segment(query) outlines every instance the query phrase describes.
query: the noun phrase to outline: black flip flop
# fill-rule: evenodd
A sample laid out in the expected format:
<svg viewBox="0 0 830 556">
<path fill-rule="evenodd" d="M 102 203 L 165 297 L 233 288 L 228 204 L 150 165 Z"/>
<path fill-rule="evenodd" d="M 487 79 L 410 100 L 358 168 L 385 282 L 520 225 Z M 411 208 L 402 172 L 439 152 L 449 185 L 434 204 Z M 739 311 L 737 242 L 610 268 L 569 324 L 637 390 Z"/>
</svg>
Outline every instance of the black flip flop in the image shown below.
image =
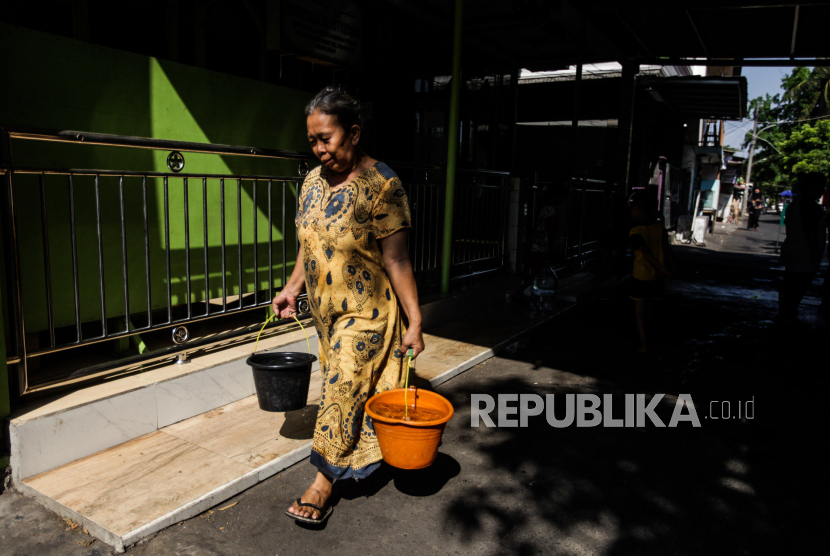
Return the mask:
<svg viewBox="0 0 830 556">
<path fill-rule="evenodd" d="M 301 497 L 296 500 L 297 507 L 310 507 L 319 511 L 321 515 L 320 518 L 316 519 L 302 516 L 286 511 L 286 515 L 298 521 L 305 522 L 303 523 L 319 524 L 323 523 L 331 514 L 333 509 L 330 505 L 324 509 L 315 504 L 301 502 Z"/>
</svg>

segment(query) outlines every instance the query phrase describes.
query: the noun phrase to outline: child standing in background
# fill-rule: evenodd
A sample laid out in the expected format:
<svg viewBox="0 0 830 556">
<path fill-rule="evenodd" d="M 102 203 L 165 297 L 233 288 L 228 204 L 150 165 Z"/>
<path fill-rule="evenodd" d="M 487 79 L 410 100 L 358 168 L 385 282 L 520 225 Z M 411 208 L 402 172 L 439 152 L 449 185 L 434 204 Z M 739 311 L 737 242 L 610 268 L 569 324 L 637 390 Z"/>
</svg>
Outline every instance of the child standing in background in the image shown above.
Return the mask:
<svg viewBox="0 0 830 556">
<path fill-rule="evenodd" d="M 639 340 L 638 353 L 648 353 L 647 333 L 648 326 L 653 319 L 654 302 L 662 298 L 665 286 L 664 279 L 671 276 L 674 263 L 665 228 L 655 218 L 656 204 L 652 198 L 644 192 L 636 192 L 629 198 L 629 206 L 634 225 L 629 234 L 630 245 L 634 255 L 633 278 L 630 297 L 635 303 L 635 315 Z"/>
<path fill-rule="evenodd" d="M 737 198 L 733 198 L 732 202 L 730 204 L 730 212 L 726 223 L 738 224 L 738 215 L 740 208 L 739 202 Z"/>
</svg>

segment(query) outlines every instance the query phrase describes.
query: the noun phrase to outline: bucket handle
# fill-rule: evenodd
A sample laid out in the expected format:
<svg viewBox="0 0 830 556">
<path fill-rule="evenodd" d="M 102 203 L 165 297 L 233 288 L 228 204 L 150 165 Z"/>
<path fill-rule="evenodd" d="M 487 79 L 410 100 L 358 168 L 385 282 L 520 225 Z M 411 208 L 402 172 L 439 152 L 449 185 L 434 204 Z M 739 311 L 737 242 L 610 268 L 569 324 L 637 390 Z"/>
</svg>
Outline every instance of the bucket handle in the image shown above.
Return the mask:
<svg viewBox="0 0 830 556">
<path fill-rule="evenodd" d="M 257 336 L 253 353 L 256 353 L 257 348 L 260 337 L 264 329 L 267 325 L 276 315 L 276 313 L 270 315 L 261 328 Z M 292 316 L 297 323 L 300 327 L 304 334 L 307 342 L 308 353 L 311 354 L 310 342 L 309 337 L 307 332 L 297 317 L 295 313 L 292 313 Z"/>
<path fill-rule="evenodd" d="M 405 398 L 405 412 L 404 421 L 408 420 L 408 401 L 407 397 L 408 393 L 408 385 L 410 369 L 413 353 L 413 348 L 409 348 L 407 355 L 407 366 L 405 382 L 405 390 L 404 394 Z"/>
</svg>

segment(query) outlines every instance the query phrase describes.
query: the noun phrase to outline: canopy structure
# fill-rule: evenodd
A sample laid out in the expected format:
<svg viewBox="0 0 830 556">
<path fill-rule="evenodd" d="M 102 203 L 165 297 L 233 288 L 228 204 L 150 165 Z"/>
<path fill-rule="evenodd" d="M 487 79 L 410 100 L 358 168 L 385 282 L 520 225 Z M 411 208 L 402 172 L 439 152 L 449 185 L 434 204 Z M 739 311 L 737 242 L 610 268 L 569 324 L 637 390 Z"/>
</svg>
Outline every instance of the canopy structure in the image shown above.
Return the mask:
<svg viewBox="0 0 830 556">
<path fill-rule="evenodd" d="M 771 3 L 741 0 L 708 0 L 667 2 L 660 0 L 562 0 L 555 2 L 540 0 L 520 0 L 509 2 L 501 0 L 467 0 L 464 7 L 464 41 L 477 59 L 500 65 L 526 68 L 533 71 L 553 71 L 580 62 L 634 61 L 640 64 L 728 66 L 775 65 L 830 65 L 830 48 L 830 41 L 826 41 L 826 22 L 830 20 L 830 3 L 783 0 Z M 452 22 L 454 2 L 443 0 L 395 0 L 387 5 L 405 11 L 431 26 L 449 28 Z M 435 36 L 424 29 L 424 36 Z"/>
<path fill-rule="evenodd" d="M 644 86 L 658 102 L 665 102 L 677 115 L 688 118 L 740 120 L 746 116 L 747 92 L 747 82 L 745 77 L 713 77 L 690 76 L 659 78 L 646 77 L 642 80 Z"/>
</svg>

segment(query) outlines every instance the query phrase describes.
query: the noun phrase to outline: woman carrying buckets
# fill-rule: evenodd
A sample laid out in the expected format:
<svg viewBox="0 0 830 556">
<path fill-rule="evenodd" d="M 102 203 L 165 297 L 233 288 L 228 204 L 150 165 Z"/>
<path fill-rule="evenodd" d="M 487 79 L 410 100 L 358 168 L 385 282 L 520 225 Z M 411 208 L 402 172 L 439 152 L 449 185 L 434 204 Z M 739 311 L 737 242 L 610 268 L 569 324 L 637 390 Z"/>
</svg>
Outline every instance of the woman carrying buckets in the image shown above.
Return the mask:
<svg viewBox="0 0 830 556">
<path fill-rule="evenodd" d="M 306 107 L 308 138 L 315 156 L 323 163 L 308 174 L 299 193 L 299 208 L 296 223 L 300 245 L 296 266 L 287 284 L 273 302 L 274 312 L 281 318 L 290 318 L 297 312 L 297 298 L 306 287 L 314 323 L 320 340 L 319 354 L 323 379 L 321 401 L 315 427 L 311 463 L 319 470 L 310 488 L 287 510 L 287 515 L 301 521 L 316 523 L 324 521 L 332 511 L 328 504 L 334 480 L 365 478 L 380 466 L 382 457 L 372 423 L 363 406 L 372 395 L 401 386 L 407 350 L 417 356 L 424 348 L 417 291 L 407 247 L 407 230 L 411 227 L 409 204 L 400 180 L 387 165 L 368 156 L 359 145 L 361 134 L 358 102 L 340 89 L 324 88 Z"/>
</svg>

